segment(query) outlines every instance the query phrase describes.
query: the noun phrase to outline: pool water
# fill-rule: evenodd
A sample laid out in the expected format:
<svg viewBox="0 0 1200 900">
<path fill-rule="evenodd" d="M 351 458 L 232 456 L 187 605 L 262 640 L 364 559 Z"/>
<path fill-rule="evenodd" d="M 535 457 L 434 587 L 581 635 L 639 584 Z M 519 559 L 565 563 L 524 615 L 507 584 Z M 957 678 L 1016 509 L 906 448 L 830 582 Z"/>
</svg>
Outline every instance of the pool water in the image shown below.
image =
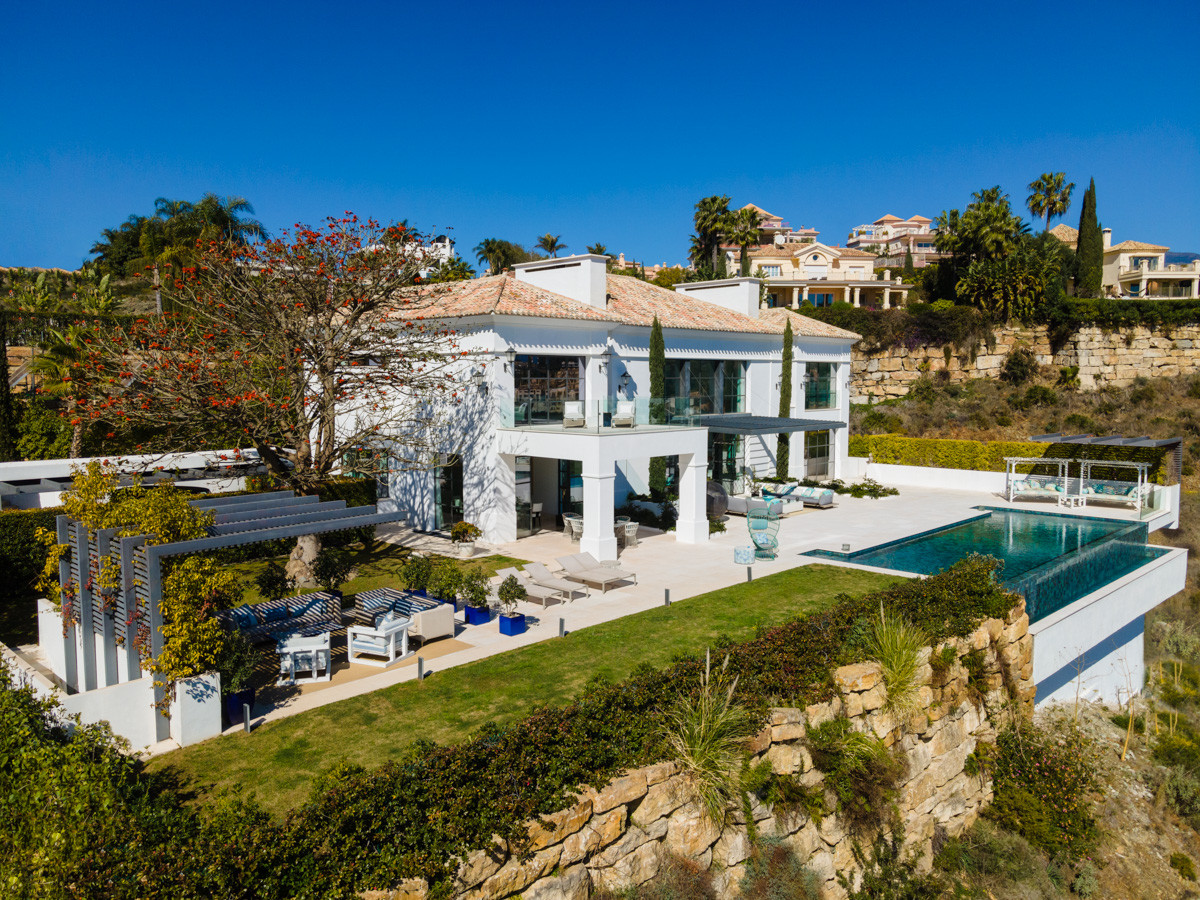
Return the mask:
<svg viewBox="0 0 1200 900">
<path fill-rule="evenodd" d="M 982 508 L 980 515 L 965 522 L 854 552 L 811 550 L 806 555 L 919 574 L 935 574 L 973 552 L 997 557 L 1004 563 L 1000 575 L 1004 585 L 1025 595 L 1031 622 L 1044 617 L 1160 556 L 1165 550 L 1147 545 L 1148 528 L 1145 523 L 1013 510 Z"/>
</svg>

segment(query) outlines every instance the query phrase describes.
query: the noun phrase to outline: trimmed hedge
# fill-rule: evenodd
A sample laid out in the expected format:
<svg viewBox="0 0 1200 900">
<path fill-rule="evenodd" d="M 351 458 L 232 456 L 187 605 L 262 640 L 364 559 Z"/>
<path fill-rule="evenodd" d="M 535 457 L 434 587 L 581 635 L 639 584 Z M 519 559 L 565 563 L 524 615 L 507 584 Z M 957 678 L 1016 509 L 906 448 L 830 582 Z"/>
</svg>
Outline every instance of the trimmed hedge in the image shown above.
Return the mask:
<svg viewBox="0 0 1200 900">
<path fill-rule="evenodd" d="M 1143 461 L 1152 464 L 1148 474 L 1151 480 L 1162 484 L 1168 461 L 1166 452 L 1160 449 L 1091 445 L 1073 445 L 1015 441 L 980 441 L 908 437 L 899 435 L 852 435 L 849 440 L 849 456 L 870 457 L 878 463 L 939 468 L 1005 472 L 1005 457 L 1030 457 L 1052 459 L 1077 458 Z M 1114 469 L 1112 477 L 1120 478 L 1129 474 Z"/>
<path fill-rule="evenodd" d="M 55 736 L 45 766 L 0 767 L 0 797 L 15 797 L 0 845 L 0 883 L 28 884 L 36 849 L 50 844 L 57 856 L 40 870 L 54 879 L 41 885 L 46 896 L 58 896 L 66 884 L 87 888 L 74 896 L 112 897 L 349 897 L 368 889 L 386 889 L 405 877 L 420 876 L 446 888 L 456 868 L 455 857 L 488 845 L 495 834 L 522 846 L 527 819 L 561 809 L 580 784 L 600 785 L 624 769 L 670 757 L 662 733 L 666 712 L 679 695 L 698 690 L 703 659 L 685 656 L 663 670 L 645 666 L 617 685 L 594 681 L 569 706 L 543 709 L 507 727 L 488 725 L 460 746 L 440 747 L 424 741 L 373 771 L 341 763 L 315 784 L 310 800 L 278 823 L 250 804 L 184 806 L 175 790 L 122 761 L 105 782 L 92 766 L 72 766 L 71 738 Z M 739 696 L 761 719 L 775 702 L 803 706 L 834 697 L 833 668 L 864 657 L 863 644 L 881 605 L 919 625 L 932 643 L 969 633 L 982 619 L 1005 615 L 1019 599 L 996 583 L 997 560 L 974 556 L 939 574 L 860 597 L 843 596 L 830 610 L 769 629 L 756 638 L 719 647 L 739 681 Z M 27 714 L 0 735 L 0 748 L 28 761 L 28 745 L 49 728 Z M 0 686 L 0 711 L 31 700 L 12 687 Z M 90 881 L 100 859 L 117 880 Z M 55 832 L 73 835 L 69 845 L 48 839 Z M 123 836 L 112 843 L 108 822 Z M 102 752 L 116 758 L 110 743 Z"/>
</svg>

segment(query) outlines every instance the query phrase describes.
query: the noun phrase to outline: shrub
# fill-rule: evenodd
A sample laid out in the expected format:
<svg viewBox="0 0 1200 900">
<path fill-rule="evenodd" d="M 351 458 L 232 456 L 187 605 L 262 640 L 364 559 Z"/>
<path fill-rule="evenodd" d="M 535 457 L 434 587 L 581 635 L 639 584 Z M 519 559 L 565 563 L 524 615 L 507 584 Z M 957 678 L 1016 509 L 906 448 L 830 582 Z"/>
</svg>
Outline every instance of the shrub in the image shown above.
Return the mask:
<svg viewBox="0 0 1200 900">
<path fill-rule="evenodd" d="M 463 574 L 457 567 L 451 564 L 443 564 L 434 566 L 427 583 L 427 591 L 434 598 L 446 601 L 454 601 L 463 583 Z"/>
<path fill-rule="evenodd" d="M 433 567 L 432 560 L 427 557 L 412 556 L 404 565 L 402 571 L 402 577 L 405 585 L 409 590 L 416 591 L 427 590 Z"/>
<path fill-rule="evenodd" d="M 482 535 L 482 531 L 476 525 L 463 521 L 453 524 L 450 530 L 451 540 L 457 543 L 472 542 L 478 539 Z"/>
<path fill-rule="evenodd" d="M 511 616 L 515 614 L 517 603 L 527 598 L 527 590 L 519 581 L 516 576 L 510 574 L 503 581 L 498 590 L 498 598 L 504 615 Z M 475 606 L 481 606 L 486 604 L 471 603 Z"/>
<path fill-rule="evenodd" d="M 926 644 L 926 639 L 922 632 L 903 619 L 896 616 L 888 616 L 881 606 L 880 612 L 867 645 L 867 652 L 880 664 L 887 693 L 885 709 L 903 712 L 911 711 L 919 701 L 919 682 L 917 677 L 920 666 L 918 653 Z"/>
<path fill-rule="evenodd" d="M 938 850 L 935 836 L 935 868 L 952 876 L 955 882 L 1026 888 L 1020 896 L 1059 896 L 1049 875 L 1044 857 L 1019 835 L 997 828 L 984 819 L 980 819 L 959 837 L 948 839 Z"/>
<path fill-rule="evenodd" d="M 1071 891 L 1076 894 L 1086 899 L 1096 896 L 1100 889 L 1097 870 L 1090 861 L 1085 861 L 1079 868 L 1071 884 Z"/>
<path fill-rule="evenodd" d="M 617 894 L 602 889 L 592 894 L 593 900 L 716 900 L 717 895 L 709 872 L 691 860 L 669 855 L 661 863 L 655 877 L 648 882 Z"/>
<path fill-rule="evenodd" d="M 1170 855 L 1169 862 L 1170 866 L 1178 872 L 1181 878 L 1186 880 L 1195 882 L 1197 879 L 1196 869 L 1193 861 L 1187 854 L 1180 852 L 1175 852 Z"/>
<path fill-rule="evenodd" d="M 998 735 L 993 767 L 994 801 L 984 814 L 1001 826 L 1022 836 L 1053 859 L 1075 863 L 1093 850 L 1098 838 L 1098 829 L 1092 815 L 1090 797 L 1097 786 L 1096 753 L 1090 741 L 1079 730 L 1069 727 L 1054 732 L 1022 720 L 1017 720 Z"/>
<path fill-rule="evenodd" d="M 227 695 L 240 692 L 248 688 L 258 661 L 258 655 L 243 632 L 234 629 L 225 639 L 223 651 L 218 661 L 217 668 L 220 674 L 222 694 Z"/>
<path fill-rule="evenodd" d="M 1028 347 L 1018 346 L 1011 351 L 1006 358 L 1001 370 L 1000 379 L 1010 384 L 1021 385 L 1027 382 L 1037 374 L 1039 368 L 1034 354 Z"/>
<path fill-rule="evenodd" d="M 287 574 L 284 564 L 275 559 L 270 559 L 255 577 L 255 583 L 262 597 L 268 601 L 279 601 L 289 593 L 295 586 L 295 579 Z"/>
<path fill-rule="evenodd" d="M 823 882 L 797 855 L 795 851 L 777 838 L 765 838 L 755 846 L 750 857 L 745 863 L 746 869 L 740 883 L 740 896 L 748 900 L 821 900 Z"/>
<path fill-rule="evenodd" d="M 825 785 L 836 795 L 838 807 L 852 833 L 861 834 L 880 825 L 892 810 L 897 786 L 905 771 L 904 764 L 889 752 L 880 740 L 872 734 L 855 731 L 847 718 L 838 717 L 808 730 L 805 740 L 816 767 L 826 774 Z"/>
<path fill-rule="evenodd" d="M 463 577 L 458 593 L 463 598 L 465 605 L 479 609 L 487 606 L 490 592 L 487 577 L 481 570 L 472 570 Z M 503 603 L 504 593 L 502 585 L 500 598 Z"/>
<path fill-rule="evenodd" d="M 325 546 L 318 554 L 312 566 L 313 575 L 317 583 L 326 591 L 338 591 L 348 578 L 353 566 L 351 560 L 345 553 L 334 550 Z"/>
<path fill-rule="evenodd" d="M 863 872 L 858 889 L 853 889 L 852 879 L 843 872 L 838 872 L 838 882 L 847 892 L 847 900 L 937 900 L 946 888 L 941 879 L 932 873 L 922 874 L 919 870 L 920 852 L 916 851 L 907 855 L 903 853 L 902 829 L 896 826 L 889 841 L 882 833 L 875 836 L 869 857 L 857 843 L 852 847 L 854 857 Z"/>
<path fill-rule="evenodd" d="M 742 745 L 754 732 L 756 723 L 743 706 L 733 700 L 738 678 L 728 676 L 729 657 L 727 655 L 720 669 L 714 677 L 708 657 L 697 694 L 681 694 L 667 716 L 664 731 L 666 742 L 693 783 L 709 817 L 719 826 L 723 825 L 727 811 L 737 796 L 737 777 L 742 757 Z"/>
<path fill-rule="evenodd" d="M 711 518 L 708 520 L 709 528 L 709 534 L 724 533 L 727 531 L 727 526 L 723 520 L 715 518 Z"/>
</svg>

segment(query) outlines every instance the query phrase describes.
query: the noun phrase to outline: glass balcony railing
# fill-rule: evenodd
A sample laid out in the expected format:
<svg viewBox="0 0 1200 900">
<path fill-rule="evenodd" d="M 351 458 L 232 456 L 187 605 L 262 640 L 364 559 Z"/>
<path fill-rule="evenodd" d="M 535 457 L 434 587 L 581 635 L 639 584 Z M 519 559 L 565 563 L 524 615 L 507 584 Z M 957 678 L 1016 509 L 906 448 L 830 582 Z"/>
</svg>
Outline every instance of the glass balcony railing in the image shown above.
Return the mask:
<svg viewBox="0 0 1200 900">
<path fill-rule="evenodd" d="M 696 417 L 714 412 L 707 405 L 687 398 L 656 399 L 652 398 L 625 399 L 616 397 L 585 401 L 527 395 L 500 403 L 500 427 L 545 430 L 590 431 L 639 427 L 659 429 L 697 427 Z"/>
</svg>

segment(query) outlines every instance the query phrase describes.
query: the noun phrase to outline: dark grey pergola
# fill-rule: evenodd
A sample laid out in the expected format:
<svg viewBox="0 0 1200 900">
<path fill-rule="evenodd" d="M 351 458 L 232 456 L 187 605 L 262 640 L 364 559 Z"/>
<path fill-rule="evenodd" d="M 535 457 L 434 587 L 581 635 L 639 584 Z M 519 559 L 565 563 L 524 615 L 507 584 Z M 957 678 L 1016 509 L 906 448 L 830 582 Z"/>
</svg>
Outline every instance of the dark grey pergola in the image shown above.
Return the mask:
<svg viewBox="0 0 1200 900">
<path fill-rule="evenodd" d="M 68 683 L 77 690 L 90 690 L 142 677 L 135 629 L 144 625 L 150 657 L 157 657 L 161 651 L 162 560 L 170 557 L 275 540 L 361 528 L 398 520 L 400 513 L 380 513 L 375 505 L 348 508 L 343 500 L 323 501 L 317 496 L 297 496 L 291 490 L 248 495 L 203 497 L 189 502 L 192 507 L 214 512 L 214 522 L 205 538 L 162 544 L 149 544 L 150 535 L 121 537 L 117 528 L 93 530 L 63 514 L 56 518 L 58 543 L 69 546 L 59 563 L 59 580 L 65 596 L 75 596 L 78 637 L 81 658 L 68 662 Z M 120 566 L 121 587 L 114 596 L 105 596 L 92 584 L 102 558 Z"/>
<path fill-rule="evenodd" d="M 696 415 L 690 419 L 691 423 L 706 428 L 713 433 L 744 435 L 762 435 L 829 430 L 834 430 L 845 427 L 843 423 L 835 421 L 754 415 L 742 413 Z"/>
<path fill-rule="evenodd" d="M 1160 449 L 1171 453 L 1171 462 L 1169 474 L 1170 483 L 1175 484 L 1180 482 L 1182 465 L 1182 437 L 1163 439 L 1155 439 L 1148 436 L 1128 437 L 1117 434 L 1107 435 L 1051 433 L 1033 436 L 1028 439 L 1032 442 L 1072 445 L 1119 447 L 1134 449 Z"/>
</svg>

